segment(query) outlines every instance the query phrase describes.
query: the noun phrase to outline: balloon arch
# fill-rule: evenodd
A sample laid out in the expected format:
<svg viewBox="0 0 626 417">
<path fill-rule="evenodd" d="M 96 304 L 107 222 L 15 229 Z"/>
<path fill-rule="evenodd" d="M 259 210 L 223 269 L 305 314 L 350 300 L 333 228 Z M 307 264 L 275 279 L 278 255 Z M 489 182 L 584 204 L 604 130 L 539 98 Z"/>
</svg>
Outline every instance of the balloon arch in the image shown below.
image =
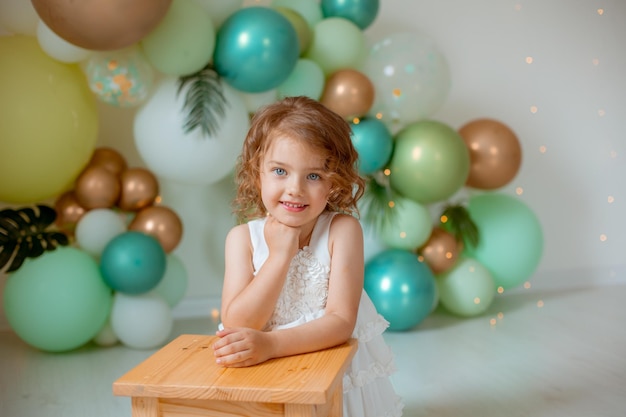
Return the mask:
<svg viewBox="0 0 626 417">
<path fill-rule="evenodd" d="M 519 286 L 531 277 L 542 255 L 543 234 L 537 216 L 523 201 L 502 191 L 516 176 L 522 162 L 521 145 L 513 130 L 501 121 L 481 117 L 457 128 L 431 118 L 447 98 L 451 81 L 447 61 L 433 40 L 419 31 L 391 33 L 379 39 L 367 40 L 363 31 L 378 17 L 379 0 L 274 0 L 261 7 L 231 0 L 135 0 L 97 0 L 84 7 L 67 0 L 32 0 L 32 8 L 16 0 L 6 0 L 0 24 L 11 36 L 0 36 L 2 107 L 0 126 L 0 151 L 6 163 L 0 165 L 0 202 L 30 204 L 53 198 L 54 214 L 44 207 L 2 210 L 2 265 L 9 274 L 3 302 L 8 322 L 25 342 L 45 351 L 69 351 L 92 340 L 104 346 L 120 342 L 135 348 L 151 348 L 166 342 L 172 323 L 171 309 L 184 297 L 187 281 L 185 267 L 174 252 L 184 230 L 178 214 L 160 203 L 158 177 L 189 184 L 213 184 L 231 173 L 253 113 L 261 106 L 287 96 L 306 95 L 323 103 L 351 123 L 354 144 L 360 155 L 359 170 L 369 183 L 361 208 L 363 224 L 374 249 L 366 262 L 365 287 L 381 313 L 390 320 L 390 330 L 412 330 L 438 306 L 464 318 L 484 314 L 498 292 Z M 98 123 L 96 99 L 115 107 L 137 108 L 133 126 L 135 144 L 147 168 L 132 168 L 115 149 L 95 147 Z"/>
</svg>

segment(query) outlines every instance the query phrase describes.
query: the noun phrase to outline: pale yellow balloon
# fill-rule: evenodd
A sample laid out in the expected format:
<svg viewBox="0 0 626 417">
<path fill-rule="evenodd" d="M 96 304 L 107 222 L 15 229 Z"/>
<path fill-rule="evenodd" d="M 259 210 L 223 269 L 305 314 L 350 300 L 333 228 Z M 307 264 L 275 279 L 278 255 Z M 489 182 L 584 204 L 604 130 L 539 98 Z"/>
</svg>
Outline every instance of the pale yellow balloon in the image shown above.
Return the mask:
<svg viewBox="0 0 626 417">
<path fill-rule="evenodd" d="M 11 203 L 32 203 L 54 197 L 71 188 L 73 182 L 88 162 L 95 148 L 98 129 L 98 120 L 96 102 L 79 67 L 75 64 L 60 63 L 43 52 L 35 37 L 21 36 L 0 37 L 0 55 L 2 62 L 0 70 L 0 153 L 2 160 L 0 167 L 0 201 Z"/>
</svg>

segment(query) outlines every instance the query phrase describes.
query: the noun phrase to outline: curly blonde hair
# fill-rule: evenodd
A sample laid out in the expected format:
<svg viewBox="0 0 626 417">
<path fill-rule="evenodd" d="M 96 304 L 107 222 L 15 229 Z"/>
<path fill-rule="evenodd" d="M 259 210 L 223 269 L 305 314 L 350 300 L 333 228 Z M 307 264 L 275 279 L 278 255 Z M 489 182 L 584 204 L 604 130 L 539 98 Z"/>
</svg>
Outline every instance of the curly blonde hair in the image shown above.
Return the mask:
<svg viewBox="0 0 626 417">
<path fill-rule="evenodd" d="M 267 211 L 262 201 L 260 182 L 260 169 L 263 158 L 274 138 L 282 135 L 300 139 L 318 152 L 325 160 L 325 165 L 331 185 L 326 211 L 335 211 L 358 215 L 357 202 L 364 193 L 365 180 L 359 175 L 357 166 L 358 154 L 352 143 L 350 124 L 340 116 L 317 101 L 305 96 L 288 97 L 259 109 L 255 114 L 243 145 L 242 152 L 237 161 L 235 176 L 237 191 L 233 204 L 234 211 L 240 221 L 244 221 L 264 216 Z"/>
</svg>

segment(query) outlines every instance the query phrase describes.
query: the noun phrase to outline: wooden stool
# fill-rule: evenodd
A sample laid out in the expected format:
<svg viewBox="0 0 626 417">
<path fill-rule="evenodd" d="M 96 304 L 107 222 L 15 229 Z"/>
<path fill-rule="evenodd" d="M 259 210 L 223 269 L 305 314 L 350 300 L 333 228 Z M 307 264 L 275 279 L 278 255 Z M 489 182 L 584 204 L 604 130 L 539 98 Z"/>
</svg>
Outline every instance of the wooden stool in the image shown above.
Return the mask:
<svg viewBox="0 0 626 417">
<path fill-rule="evenodd" d="M 132 397 L 132 417 L 248 416 L 255 417 L 279 416 L 318 417 L 324 416 L 341 417 L 343 409 L 343 375 L 356 351 L 358 343 L 353 339 L 342 345 L 316 352 L 269 360 L 258 365 L 244 368 L 224 368 L 215 363 L 212 346 L 218 337 L 203 335 L 181 335 L 113 383 L 114 395 Z"/>
</svg>

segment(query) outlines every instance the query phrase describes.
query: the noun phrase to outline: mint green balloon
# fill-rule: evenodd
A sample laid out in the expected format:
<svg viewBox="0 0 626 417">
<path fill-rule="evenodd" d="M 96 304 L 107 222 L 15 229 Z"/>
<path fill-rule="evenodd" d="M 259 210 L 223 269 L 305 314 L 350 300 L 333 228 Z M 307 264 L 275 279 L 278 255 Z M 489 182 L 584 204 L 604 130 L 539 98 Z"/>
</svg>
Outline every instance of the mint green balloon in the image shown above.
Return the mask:
<svg viewBox="0 0 626 417">
<path fill-rule="evenodd" d="M 188 285 L 188 274 L 184 264 L 177 255 L 170 253 L 166 257 L 166 266 L 163 278 L 154 289 L 154 292 L 161 296 L 167 303 L 172 308 L 179 304 L 180 301 L 184 298 Z"/>
<path fill-rule="evenodd" d="M 469 199 L 468 208 L 469 215 L 476 225 L 479 233 L 479 242 L 477 246 L 473 246 L 469 241 L 465 241 L 465 254 L 477 260 L 491 272 L 496 286 L 506 289 L 517 287 L 529 279 L 536 269 L 541 259 L 543 250 L 543 234 L 541 225 L 535 213 L 522 201 L 518 198 L 500 193 L 486 193 L 473 196 Z"/>
<path fill-rule="evenodd" d="M 306 96 L 315 100 L 319 100 L 324 89 L 325 79 L 324 73 L 317 63 L 309 59 L 301 58 L 296 63 L 295 67 L 284 82 L 277 87 L 277 94 L 279 99 L 291 96 Z"/>
<path fill-rule="evenodd" d="M 7 321 L 18 336 L 26 343 L 41 350 L 53 352 L 60 352 L 72 350 L 85 344 L 95 337 L 106 323 L 112 307 L 112 293 L 102 280 L 97 263 L 89 254 L 73 247 L 62 247 L 34 259 L 29 259 L 15 272 L 9 275 L 4 291 L 4 307 Z"/>
<path fill-rule="evenodd" d="M 445 200 L 454 194 L 464 185 L 469 174 L 470 162 L 469 152 L 465 143 L 457 131 L 446 124 L 432 120 L 424 120 L 409 124 L 396 134 L 394 151 L 389 164 L 391 172 L 390 179 L 391 187 L 404 196 L 424 204 L 437 202 Z"/>
<path fill-rule="evenodd" d="M 389 247 L 398 249 L 415 250 L 428 240 L 432 229 L 432 221 L 428 209 L 421 204 L 406 198 L 399 197 L 394 199 L 395 204 L 389 217 L 382 223 L 383 227 L 381 233 L 382 242 Z"/>
<path fill-rule="evenodd" d="M 340 69 L 353 68 L 359 68 L 367 55 L 365 38 L 363 33 L 356 24 L 346 19 L 335 17 L 331 17 L 322 20 L 315 25 L 311 41 L 308 49 L 303 56 L 317 62 L 327 76 Z"/>
<path fill-rule="evenodd" d="M 447 310 L 457 315 L 467 317 L 479 315 L 487 310 L 492 303 L 496 293 L 496 288 L 492 277 L 488 269 L 476 260 L 468 257 L 461 257 L 452 267 L 443 273 L 436 276 L 436 280 L 440 304 Z"/>
<path fill-rule="evenodd" d="M 197 2 L 186 0 L 173 0 L 167 13 L 157 27 L 142 39 L 140 43 L 147 59 L 156 69 L 165 74 L 178 76 L 192 74 L 202 69 L 211 59 L 215 48 L 216 36 L 213 22 L 207 11 Z"/>
</svg>

